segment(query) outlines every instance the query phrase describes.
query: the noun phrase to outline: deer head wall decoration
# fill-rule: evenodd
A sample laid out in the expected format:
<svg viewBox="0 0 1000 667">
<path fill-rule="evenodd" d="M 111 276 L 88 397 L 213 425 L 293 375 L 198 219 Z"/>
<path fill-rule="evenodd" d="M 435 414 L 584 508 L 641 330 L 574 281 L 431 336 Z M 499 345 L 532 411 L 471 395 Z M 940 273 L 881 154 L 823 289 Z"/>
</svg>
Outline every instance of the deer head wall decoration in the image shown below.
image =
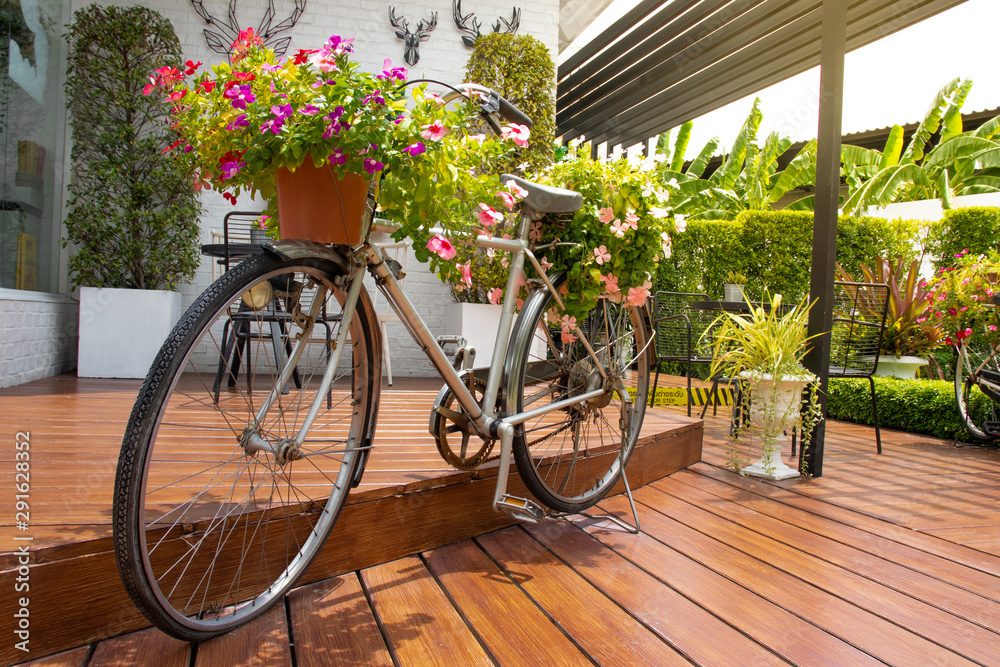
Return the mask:
<svg viewBox="0 0 1000 667">
<path fill-rule="evenodd" d="M 426 24 L 424 20 L 418 21 L 416 32 L 410 32 L 406 17 L 396 17 L 394 7 L 389 6 L 389 19 L 392 26 L 396 28 L 395 35 L 404 41 L 405 50 L 404 59 L 408 65 L 413 66 L 419 61 L 419 43 L 429 40 L 430 32 L 437 26 L 437 12 L 433 12 Z"/>
<path fill-rule="evenodd" d="M 453 0 L 453 16 L 457 26 L 464 34 L 462 38 L 465 45 L 470 48 L 474 47 L 476 39 L 480 36 L 480 23 L 473 13 L 462 16 L 461 0 Z M 514 6 L 512 16 L 509 21 L 502 16 L 492 26 L 494 33 L 515 34 L 519 27 L 521 10 Z"/>
<path fill-rule="evenodd" d="M 237 0 L 230 0 L 226 17 L 222 19 L 212 16 L 204 6 L 204 0 L 191 0 L 195 10 L 208 24 L 216 27 L 218 32 L 207 29 L 203 30 L 209 47 L 218 54 L 230 55 L 232 46 L 238 37 L 242 27 L 236 16 Z M 285 54 L 292 37 L 277 38 L 278 34 L 292 28 L 300 18 L 306 6 L 307 0 L 294 0 L 294 8 L 290 16 L 279 23 L 272 25 L 276 15 L 274 0 L 268 0 L 266 10 L 255 32 L 267 47 L 271 48 L 278 57 Z"/>
</svg>

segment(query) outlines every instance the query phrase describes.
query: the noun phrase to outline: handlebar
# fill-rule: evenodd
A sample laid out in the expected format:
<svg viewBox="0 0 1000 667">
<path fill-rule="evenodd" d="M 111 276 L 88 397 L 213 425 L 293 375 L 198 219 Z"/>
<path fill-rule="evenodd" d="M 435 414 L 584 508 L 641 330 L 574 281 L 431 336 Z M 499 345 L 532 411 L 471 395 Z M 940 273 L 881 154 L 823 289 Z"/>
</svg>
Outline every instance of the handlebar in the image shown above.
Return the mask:
<svg viewBox="0 0 1000 667">
<path fill-rule="evenodd" d="M 446 97 L 446 100 L 454 99 L 454 95 L 461 95 L 469 99 L 472 93 L 481 93 L 480 109 L 486 115 L 495 113 L 508 122 L 524 125 L 530 129 L 533 125 L 533 121 L 517 107 L 494 90 L 478 84 L 470 83 L 463 83 L 455 86 L 431 79 L 407 80 L 406 85 L 421 83 L 431 83 L 451 89 L 455 94 Z"/>
</svg>

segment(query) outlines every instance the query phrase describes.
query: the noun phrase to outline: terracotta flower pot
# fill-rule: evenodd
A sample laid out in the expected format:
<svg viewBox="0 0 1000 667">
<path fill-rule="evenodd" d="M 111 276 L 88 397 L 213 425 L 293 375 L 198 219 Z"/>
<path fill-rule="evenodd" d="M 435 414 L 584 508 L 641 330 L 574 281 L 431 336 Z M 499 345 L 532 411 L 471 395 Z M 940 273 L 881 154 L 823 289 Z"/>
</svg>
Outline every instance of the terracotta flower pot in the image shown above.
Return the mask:
<svg viewBox="0 0 1000 667">
<path fill-rule="evenodd" d="M 329 164 L 317 169 L 309 159 L 293 172 L 285 169 L 278 170 L 277 177 L 279 228 L 281 239 L 305 239 L 320 243 L 354 245 L 360 242 L 364 219 L 369 180 L 349 173 L 342 179 L 337 179 Z"/>
</svg>

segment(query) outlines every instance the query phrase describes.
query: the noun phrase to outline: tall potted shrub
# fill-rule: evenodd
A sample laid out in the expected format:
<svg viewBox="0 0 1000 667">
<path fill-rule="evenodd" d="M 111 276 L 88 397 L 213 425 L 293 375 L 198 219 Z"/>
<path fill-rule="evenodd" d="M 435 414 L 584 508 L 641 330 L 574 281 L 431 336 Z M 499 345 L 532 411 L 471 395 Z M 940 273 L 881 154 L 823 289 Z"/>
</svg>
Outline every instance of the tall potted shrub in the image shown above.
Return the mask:
<svg viewBox="0 0 1000 667">
<path fill-rule="evenodd" d="M 183 68 L 180 44 L 170 22 L 156 12 L 142 7 L 103 7 L 96 4 L 76 12 L 68 34 L 69 52 L 66 91 L 73 137 L 69 211 L 64 242 L 74 248 L 69 267 L 74 284 L 81 287 L 79 372 L 80 376 L 143 377 L 160 344 L 180 315 L 180 294 L 172 290 L 193 277 L 199 264 L 198 219 L 201 209 L 188 169 L 163 149 L 177 138 L 166 118 L 170 110 L 158 96 L 143 95 L 152 71 L 165 67 Z"/>
</svg>

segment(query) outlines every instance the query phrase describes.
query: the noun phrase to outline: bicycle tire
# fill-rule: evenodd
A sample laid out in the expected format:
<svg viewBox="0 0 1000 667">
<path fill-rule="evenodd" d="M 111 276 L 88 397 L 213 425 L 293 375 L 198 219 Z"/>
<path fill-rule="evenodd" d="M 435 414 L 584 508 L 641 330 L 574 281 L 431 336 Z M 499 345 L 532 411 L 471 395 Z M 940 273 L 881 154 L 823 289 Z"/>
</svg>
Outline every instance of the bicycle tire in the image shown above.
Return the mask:
<svg viewBox="0 0 1000 667">
<path fill-rule="evenodd" d="M 982 427 L 985 422 L 1000 422 L 997 404 L 992 398 L 987 398 L 988 407 L 979 420 L 973 416 L 973 404 L 980 402 L 979 396 L 983 393 L 976 379 L 983 368 L 1000 374 L 1000 361 L 998 361 L 996 352 L 978 350 L 975 342 L 965 342 L 959 346 L 955 364 L 955 375 L 954 379 L 956 402 L 960 416 L 970 434 L 978 440 L 985 441 L 996 440 L 998 436 L 987 433 Z"/>
<path fill-rule="evenodd" d="M 604 395 L 567 409 L 561 409 L 516 425 L 513 448 L 518 473 L 532 494 L 541 502 L 555 511 L 574 513 L 588 509 L 606 495 L 617 482 L 634 449 L 646 410 L 650 362 L 647 327 L 639 308 L 603 299 L 582 326 L 608 379 L 602 381 L 596 364 L 580 342 L 561 343 L 561 335 L 550 333 L 544 320 L 559 321 L 562 315 L 547 288 L 537 288 L 528 296 L 511 336 L 512 344 L 505 364 L 506 414 L 515 414 L 581 393 L 589 388 L 605 387 Z M 557 291 L 565 279 L 560 274 L 553 283 Z M 627 389 L 634 384 L 634 399 Z"/>
<path fill-rule="evenodd" d="M 113 508 L 113 542 L 123 585 L 142 612 L 160 629 L 185 641 L 202 641 L 249 622 L 275 604 L 310 566 L 338 516 L 372 437 L 381 368 L 381 349 L 375 316 L 366 292 L 362 291 L 352 319 L 348 350 L 344 350 L 336 381 L 300 450 L 301 458 L 282 461 L 281 451 L 245 448 L 245 429 L 254 430 L 255 412 L 276 381 L 297 334 L 302 336 L 303 352 L 296 371 L 256 431 L 276 446 L 296 434 L 318 388 L 330 347 L 326 327 L 331 324 L 335 341 L 345 294 L 334 282 L 346 273 L 345 265 L 327 258 L 283 259 L 268 253 L 249 259 L 225 274 L 193 303 L 162 347 L 138 395 L 124 437 L 116 478 Z M 325 318 L 307 335 L 291 316 L 298 302 L 305 313 L 320 284 L 330 290 Z M 270 292 L 265 306 L 250 295 Z M 222 342 L 225 331 L 233 345 L 230 351 Z M 215 389 L 221 365 L 225 382 Z"/>
</svg>

